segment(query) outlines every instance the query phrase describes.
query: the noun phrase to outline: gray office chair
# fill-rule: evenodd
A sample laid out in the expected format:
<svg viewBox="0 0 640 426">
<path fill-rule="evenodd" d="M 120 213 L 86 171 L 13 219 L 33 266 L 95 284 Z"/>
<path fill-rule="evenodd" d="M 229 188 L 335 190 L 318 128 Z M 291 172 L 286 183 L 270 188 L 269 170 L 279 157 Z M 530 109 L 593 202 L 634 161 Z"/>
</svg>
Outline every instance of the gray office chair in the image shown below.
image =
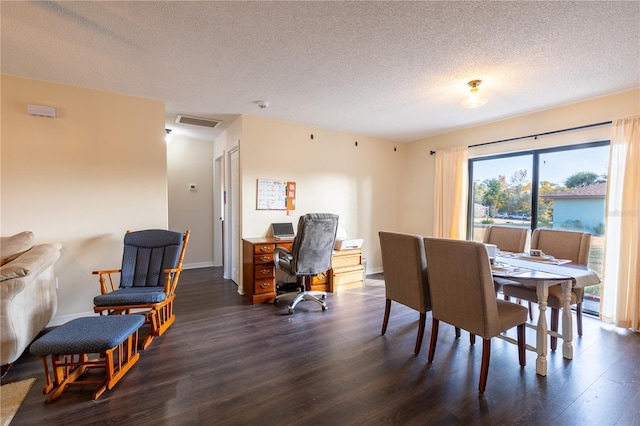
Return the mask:
<svg viewBox="0 0 640 426">
<path fill-rule="evenodd" d="M 331 263 L 338 225 L 338 216 L 333 214 L 312 213 L 304 215 L 299 219 L 297 232 L 290 251 L 285 248 L 277 247 L 274 252 L 274 262 L 277 268 L 291 276 L 301 277 L 301 284 L 288 307 L 289 314 L 293 314 L 296 305 L 302 301 L 313 301 L 321 305 L 323 311 L 327 311 L 326 298 L 326 292 L 306 290 L 312 276 L 325 272 L 331 268 Z M 274 303 L 278 303 L 282 298 L 289 297 L 290 293 L 284 293 L 276 297 Z"/>
</svg>

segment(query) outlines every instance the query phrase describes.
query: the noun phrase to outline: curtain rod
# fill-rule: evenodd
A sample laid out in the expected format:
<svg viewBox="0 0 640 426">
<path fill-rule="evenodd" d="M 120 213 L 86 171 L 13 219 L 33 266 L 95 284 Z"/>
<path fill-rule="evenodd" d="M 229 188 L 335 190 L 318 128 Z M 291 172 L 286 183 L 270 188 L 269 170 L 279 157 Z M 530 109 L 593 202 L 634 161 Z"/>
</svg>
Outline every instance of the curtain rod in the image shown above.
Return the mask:
<svg viewBox="0 0 640 426">
<path fill-rule="evenodd" d="M 553 134 L 567 132 L 606 125 L 612 124 L 612 121 L 603 122 L 580 126 L 558 130 L 524 136 L 516 137 L 512 138 L 481 143 L 477 144 L 469 145 L 468 148 L 476 147 L 513 141 L 531 138 L 537 139 L 540 136 L 544 136 Z M 430 155 L 434 155 L 437 151 L 430 151 Z"/>
</svg>

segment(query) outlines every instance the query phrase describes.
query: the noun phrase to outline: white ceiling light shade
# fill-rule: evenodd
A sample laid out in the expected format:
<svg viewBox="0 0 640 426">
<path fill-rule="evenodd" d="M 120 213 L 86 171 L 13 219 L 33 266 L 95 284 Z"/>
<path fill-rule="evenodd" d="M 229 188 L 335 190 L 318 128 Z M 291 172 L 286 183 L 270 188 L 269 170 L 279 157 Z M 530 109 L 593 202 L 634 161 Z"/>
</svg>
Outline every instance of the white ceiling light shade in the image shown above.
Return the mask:
<svg viewBox="0 0 640 426">
<path fill-rule="evenodd" d="M 482 81 L 480 80 L 473 80 L 466 83 L 470 88 L 470 93 L 468 97 L 461 102 L 461 104 L 463 107 L 471 109 L 480 107 L 484 105 L 488 102 L 488 99 L 482 97 L 479 93 L 479 86 Z"/>
</svg>

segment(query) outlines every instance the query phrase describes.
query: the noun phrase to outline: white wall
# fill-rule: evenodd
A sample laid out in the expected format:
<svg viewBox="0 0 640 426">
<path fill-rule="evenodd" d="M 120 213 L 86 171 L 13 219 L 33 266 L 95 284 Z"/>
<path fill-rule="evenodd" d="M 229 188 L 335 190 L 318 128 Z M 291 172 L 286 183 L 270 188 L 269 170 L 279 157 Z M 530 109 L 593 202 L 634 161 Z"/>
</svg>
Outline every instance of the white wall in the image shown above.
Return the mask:
<svg viewBox="0 0 640 426">
<path fill-rule="evenodd" d="M 167 147 L 167 153 L 169 229 L 182 232 L 190 228 L 191 232 L 183 265 L 185 269 L 200 267 L 213 266 L 213 150 L 213 141 L 196 140 L 174 133 L 171 143 Z M 196 184 L 196 190 L 189 189 L 190 184 Z"/>
<path fill-rule="evenodd" d="M 59 279 L 58 310 L 52 324 L 61 323 L 76 315 L 92 313 L 93 297 L 99 294 L 98 278 L 91 271 L 101 269 L 118 269 L 121 264 L 123 237 L 126 231 L 149 228 L 166 228 L 168 224 L 167 198 L 166 147 L 164 140 L 164 102 L 2 75 L 1 86 L 1 233 L 5 237 L 25 230 L 34 231 L 37 243 L 60 242 L 63 246 L 61 259 L 56 263 L 55 270 Z M 27 104 L 55 106 L 59 115 L 56 119 L 30 116 L 27 112 Z"/>
<path fill-rule="evenodd" d="M 640 89 L 629 91 L 497 122 L 436 136 L 411 143 L 408 147 L 409 154 L 405 166 L 413 172 L 407 184 L 407 197 L 403 199 L 405 226 L 406 231 L 427 235 L 433 235 L 433 229 L 434 159 L 430 154 L 430 150 L 442 150 L 558 130 L 613 120 L 640 114 Z M 489 145 L 469 149 L 470 158 L 502 153 L 514 152 L 535 148 L 544 148 L 610 139 L 610 126 L 603 126 L 580 131 L 575 131 L 512 142 Z"/>
</svg>

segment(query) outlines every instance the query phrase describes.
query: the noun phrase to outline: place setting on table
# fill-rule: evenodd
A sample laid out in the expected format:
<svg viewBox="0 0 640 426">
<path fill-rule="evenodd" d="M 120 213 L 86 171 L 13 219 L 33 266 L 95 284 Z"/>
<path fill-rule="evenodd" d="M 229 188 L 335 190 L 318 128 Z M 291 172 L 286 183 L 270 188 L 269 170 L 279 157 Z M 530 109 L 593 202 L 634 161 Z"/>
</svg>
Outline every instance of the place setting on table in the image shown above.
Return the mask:
<svg viewBox="0 0 640 426">
<path fill-rule="evenodd" d="M 537 352 L 536 371 L 539 375 L 547 376 L 547 334 L 563 339 L 563 357 L 567 359 L 573 359 L 573 324 L 570 306 L 571 288 L 584 287 L 601 283 L 598 275 L 586 266 L 573 263 L 569 260 L 556 258 L 545 254 L 540 250 L 532 250 L 527 253 L 516 253 L 500 251 L 495 245 L 485 243 L 490 259 L 493 277 L 517 281 L 520 284 L 535 286 L 538 299 L 539 314 L 536 327 L 528 323 L 529 327 L 536 329 L 536 347 L 527 345 L 528 349 Z M 564 302 L 562 313 L 562 332 L 548 331 L 546 315 L 549 286 L 561 285 Z"/>
</svg>

